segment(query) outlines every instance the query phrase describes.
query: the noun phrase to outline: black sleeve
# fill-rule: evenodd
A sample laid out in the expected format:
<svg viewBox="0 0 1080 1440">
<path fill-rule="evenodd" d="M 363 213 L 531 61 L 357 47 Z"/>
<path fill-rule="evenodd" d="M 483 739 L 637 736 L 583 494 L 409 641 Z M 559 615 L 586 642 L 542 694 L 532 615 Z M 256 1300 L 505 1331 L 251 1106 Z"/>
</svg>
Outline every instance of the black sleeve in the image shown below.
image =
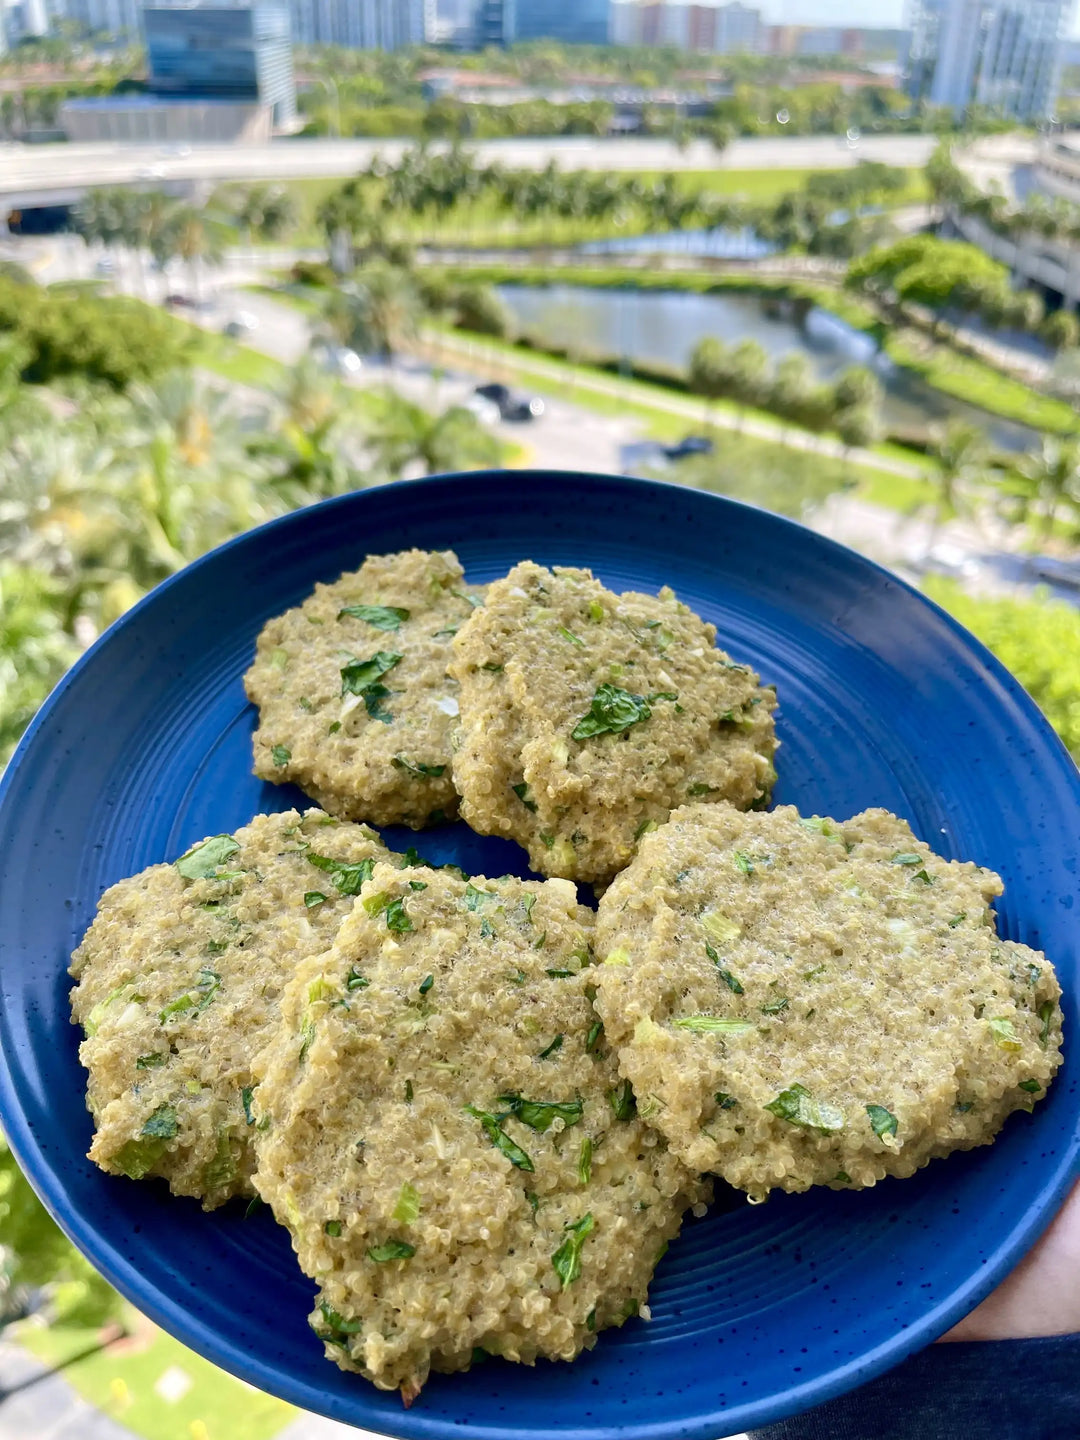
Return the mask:
<svg viewBox="0 0 1080 1440">
<path fill-rule="evenodd" d="M 1080 1333 L 1050 1338 L 932 1345 L 886 1374 L 845 1395 L 794 1418 L 751 1432 L 751 1440 L 1080 1440 Z"/>
</svg>

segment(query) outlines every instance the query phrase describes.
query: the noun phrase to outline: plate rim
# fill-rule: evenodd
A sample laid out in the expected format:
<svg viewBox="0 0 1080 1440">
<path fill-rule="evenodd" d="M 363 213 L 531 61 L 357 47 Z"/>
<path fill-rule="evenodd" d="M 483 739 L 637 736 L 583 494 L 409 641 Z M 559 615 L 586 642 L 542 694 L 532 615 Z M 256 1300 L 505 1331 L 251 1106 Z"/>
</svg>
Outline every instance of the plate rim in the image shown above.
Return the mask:
<svg viewBox="0 0 1080 1440">
<path fill-rule="evenodd" d="M 412 1440 L 442 1440 L 453 1428 L 492 1440 L 521 1440 L 522 1425 L 448 1421 L 416 1409 L 402 1412 L 392 1432 L 384 1430 L 388 1416 L 369 1409 L 367 1390 L 358 1386 L 357 1403 L 346 1403 L 248 1353 L 158 1289 L 149 1299 L 139 1291 L 139 1267 L 110 1244 L 104 1264 L 94 1242 L 99 1233 L 91 1218 L 79 1212 L 61 1216 L 49 1182 L 51 1170 L 18 1105 L 0 1026 L 0 1115 L 11 1151 L 33 1189 L 58 1227 L 127 1300 L 185 1345 L 228 1372 L 302 1409 Z M 533 1432 L 569 1440 L 618 1436 L 622 1440 L 711 1440 L 807 1411 L 881 1375 L 939 1337 L 985 1298 L 1029 1251 L 1059 1211 L 1069 1187 L 1080 1175 L 1080 1124 L 1042 1185 L 1042 1196 L 1026 1210 L 976 1272 L 923 1315 L 859 1356 L 835 1365 L 823 1375 L 762 1400 L 742 1402 L 687 1420 L 673 1419 Z M 1065 767 L 1075 807 L 1080 815 L 1080 772 L 1066 746 L 1021 684 L 977 637 L 934 600 L 881 564 L 798 521 L 753 504 L 668 481 L 566 469 L 492 469 L 442 473 L 407 482 L 411 493 L 440 491 L 460 483 L 575 481 L 579 485 L 616 488 L 647 495 L 666 490 L 716 506 L 717 516 L 727 508 L 750 513 L 792 537 L 860 567 L 878 582 L 897 588 L 929 610 L 981 664 L 1024 712 Z M 310 512 L 343 508 L 376 499 L 389 486 L 373 486 L 329 498 L 273 518 L 228 539 L 164 579 L 107 628 L 61 677 L 26 729 L 0 779 L 0 826 L 14 778 L 63 696 L 109 641 L 176 585 L 237 547 L 257 543 L 267 532 L 296 525 Z"/>
</svg>

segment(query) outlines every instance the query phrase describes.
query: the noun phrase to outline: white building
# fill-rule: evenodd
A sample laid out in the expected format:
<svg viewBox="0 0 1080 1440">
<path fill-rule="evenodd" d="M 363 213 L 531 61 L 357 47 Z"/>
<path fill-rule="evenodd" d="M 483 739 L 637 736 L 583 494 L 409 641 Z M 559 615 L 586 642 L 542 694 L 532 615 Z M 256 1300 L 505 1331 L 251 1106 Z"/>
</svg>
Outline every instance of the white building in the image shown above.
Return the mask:
<svg viewBox="0 0 1080 1440">
<path fill-rule="evenodd" d="M 1063 54 L 1063 41 L 1075 0 L 914 0 L 911 39 L 906 65 L 910 95 L 951 109 L 958 114 L 972 104 L 983 105 L 1022 120 L 1040 120 L 1052 115 L 1059 88 Z"/>
</svg>

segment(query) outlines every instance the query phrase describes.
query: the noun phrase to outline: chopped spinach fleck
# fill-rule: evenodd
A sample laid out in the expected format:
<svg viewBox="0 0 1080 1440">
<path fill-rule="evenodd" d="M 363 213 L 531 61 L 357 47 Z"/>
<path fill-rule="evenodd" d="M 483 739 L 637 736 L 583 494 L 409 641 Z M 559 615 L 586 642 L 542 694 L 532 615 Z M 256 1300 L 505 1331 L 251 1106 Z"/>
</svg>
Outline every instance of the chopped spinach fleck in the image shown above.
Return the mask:
<svg viewBox="0 0 1080 1440">
<path fill-rule="evenodd" d="M 735 865 L 738 870 L 745 875 L 749 876 L 754 873 L 754 864 L 750 857 L 744 853 L 736 850 L 733 855 Z"/>
<path fill-rule="evenodd" d="M 1048 1043 L 1051 1022 L 1054 1011 L 1053 1002 L 1047 1001 L 1039 1008 L 1037 1015 L 1042 1024 L 1039 1036 L 1039 1043 L 1045 1049 Z"/>
<path fill-rule="evenodd" d="M 341 668 L 341 696 L 356 695 L 363 697 L 366 691 L 405 658 L 400 653 L 379 651 L 367 661 L 353 660 Z"/>
<path fill-rule="evenodd" d="M 878 1137 L 893 1136 L 897 1135 L 898 1125 L 897 1117 L 886 1108 L 876 1104 L 867 1104 L 865 1108 L 872 1128 Z"/>
<path fill-rule="evenodd" d="M 734 1108 L 738 1105 L 738 1101 L 734 1096 L 727 1092 L 716 1092 L 714 1098 L 719 1109 L 726 1110 Z"/>
<path fill-rule="evenodd" d="M 342 1226 L 340 1221 L 336 1220 L 330 1220 L 325 1223 L 324 1228 L 324 1233 L 328 1236 L 334 1238 L 340 1237 L 342 1233 Z"/>
<path fill-rule="evenodd" d="M 326 902 L 328 897 L 322 892 L 316 891 L 309 891 L 304 893 L 304 904 L 306 908 L 310 909 Z"/>
<path fill-rule="evenodd" d="M 789 1005 L 789 1001 L 788 997 L 780 997 L 777 999 L 760 1006 L 761 1013 L 769 1015 L 782 1013 Z"/>
<path fill-rule="evenodd" d="M 231 835 L 223 834 L 206 840 L 195 846 L 174 862 L 175 867 L 183 878 L 191 881 L 202 879 L 215 878 L 219 867 L 229 858 L 240 850 L 240 845 Z"/>
<path fill-rule="evenodd" d="M 694 797 L 715 793 L 717 788 L 709 785 L 703 782 L 694 782 L 688 788 L 687 792 L 689 796 Z"/>
<path fill-rule="evenodd" d="M 167 1004 L 159 1014 L 159 1023 L 165 1024 L 180 1015 L 190 1011 L 197 1015 L 202 1013 L 214 999 L 221 985 L 221 975 L 205 966 L 199 973 L 199 979 L 193 989 Z"/>
<path fill-rule="evenodd" d="M 525 808 L 534 813 L 537 811 L 537 806 L 535 801 L 530 797 L 528 784 L 524 782 L 510 786 L 512 790 L 525 807 Z"/>
<path fill-rule="evenodd" d="M 595 1222 L 591 1213 L 588 1213 L 575 1222 L 568 1222 L 564 1227 L 568 1236 L 552 1256 L 552 1264 L 564 1289 L 581 1275 L 581 1252 L 585 1239 L 593 1231 Z"/>
<path fill-rule="evenodd" d="M 628 1079 L 623 1079 L 620 1084 L 607 1092 L 607 1097 L 615 1118 L 621 1121 L 630 1121 L 636 1113 L 636 1101 L 631 1083 Z"/>
<path fill-rule="evenodd" d="M 161 1052 L 155 1052 L 137 1057 L 136 1064 L 136 1070 L 147 1070 L 161 1067 L 165 1062 L 165 1055 Z"/>
<path fill-rule="evenodd" d="M 586 1053 L 591 1053 L 596 1047 L 603 1033 L 604 1026 L 602 1021 L 596 1019 L 591 1026 L 587 1035 L 585 1047 Z"/>
<path fill-rule="evenodd" d="M 1035 1094 L 1039 1093 L 1042 1088 L 1040 1082 L 1034 1079 L 1027 1079 L 1019 1083 L 1019 1088 L 1029 1093 Z"/>
<path fill-rule="evenodd" d="M 241 1099 L 246 1123 L 249 1127 L 255 1123 L 255 1118 L 252 1111 L 251 1104 L 254 1090 L 254 1086 L 244 1086 L 241 1091 Z"/>
<path fill-rule="evenodd" d="M 402 622 L 410 618 L 410 610 L 397 607 L 375 606 L 358 604 L 344 607 L 339 612 L 336 619 L 340 620 L 346 616 L 362 620 L 378 630 L 386 632 L 398 630 Z"/>
<path fill-rule="evenodd" d="M 587 1135 L 581 1142 L 579 1154 L 578 1171 L 578 1177 L 581 1184 L 586 1185 L 590 1182 L 593 1151 L 593 1142 Z"/>
<path fill-rule="evenodd" d="M 911 852 L 897 852 L 891 858 L 891 863 L 895 865 L 906 866 L 914 866 L 923 864 L 921 855 Z"/>
<path fill-rule="evenodd" d="M 535 1168 L 529 1155 L 520 1147 L 502 1129 L 501 1118 L 470 1105 L 465 1107 L 467 1113 L 479 1120 L 489 1140 L 514 1166 L 526 1172 L 533 1173 Z"/>
<path fill-rule="evenodd" d="M 1002 1049 L 1012 1052 L 1019 1052 L 1022 1047 L 1021 1042 L 1017 1036 L 1011 1019 L 1004 1017 L 988 1018 L 987 1023 L 995 1044 Z"/>
<path fill-rule="evenodd" d="M 374 866 L 374 859 L 370 857 L 362 861 L 350 864 L 309 851 L 305 851 L 308 862 L 318 869 L 332 875 L 334 884 L 341 894 L 352 896 L 358 895 L 364 883 L 370 879 Z"/>
<path fill-rule="evenodd" d="M 814 1100 L 809 1091 L 800 1084 L 796 1083 L 779 1094 L 775 1100 L 764 1106 L 767 1111 L 793 1124 L 827 1133 L 844 1129 L 845 1117 L 842 1110 L 826 1103 Z"/>
<path fill-rule="evenodd" d="M 380 1264 L 400 1260 L 412 1259 L 416 1252 L 415 1247 L 405 1242 L 398 1240 L 391 1240 L 379 1246 L 368 1247 L 366 1256 L 374 1262 Z"/>
<path fill-rule="evenodd" d="M 499 1095 L 497 1103 L 506 1107 L 506 1113 L 538 1133 L 545 1133 L 556 1119 L 561 1119 L 567 1126 L 579 1123 L 583 1116 L 583 1103 L 579 1100 L 560 1102 L 548 1102 L 528 1100 L 515 1093 Z"/>
<path fill-rule="evenodd" d="M 571 738 L 579 741 L 607 733 L 618 733 L 651 718 L 651 709 L 645 698 L 609 684 L 602 684 L 596 691 L 588 713 L 578 721 L 571 733 Z"/>
<path fill-rule="evenodd" d="M 392 758 L 391 763 L 393 767 L 418 778 L 441 778 L 446 770 L 446 764 L 433 765 L 420 762 L 413 762 L 399 755 Z"/>
<path fill-rule="evenodd" d="M 281 768 L 288 764 L 291 759 L 291 751 L 285 746 L 279 744 L 272 747 L 272 760 L 275 767 Z"/>
<path fill-rule="evenodd" d="M 570 643 L 579 648 L 585 648 L 585 642 L 571 631 L 565 627 L 561 625 L 557 627 L 559 635 Z"/>
<path fill-rule="evenodd" d="M 563 1033 L 558 1033 L 544 1050 L 539 1053 L 537 1058 L 544 1060 L 562 1048 L 565 1037 Z"/>
<path fill-rule="evenodd" d="M 418 989 L 421 996 L 427 995 L 433 987 L 434 982 L 434 978 L 432 974 L 428 974 L 421 983 Z"/>
<path fill-rule="evenodd" d="M 369 987 L 370 981 L 359 972 L 356 967 L 352 967 L 350 970 L 346 979 L 346 990 L 351 991 Z"/>
</svg>

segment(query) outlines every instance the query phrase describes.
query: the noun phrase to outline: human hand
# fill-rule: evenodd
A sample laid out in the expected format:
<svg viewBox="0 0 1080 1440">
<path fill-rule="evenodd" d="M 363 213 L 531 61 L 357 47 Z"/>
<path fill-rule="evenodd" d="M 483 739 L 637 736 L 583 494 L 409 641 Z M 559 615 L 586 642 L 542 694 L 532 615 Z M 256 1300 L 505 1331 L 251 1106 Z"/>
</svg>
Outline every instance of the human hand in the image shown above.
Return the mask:
<svg viewBox="0 0 1080 1440">
<path fill-rule="evenodd" d="M 1028 1338 L 1080 1332 L 1080 1184 L 1078 1180 L 1058 1215 L 1036 1245 L 988 1298 L 942 1337 L 942 1341 L 979 1341 Z"/>
</svg>

